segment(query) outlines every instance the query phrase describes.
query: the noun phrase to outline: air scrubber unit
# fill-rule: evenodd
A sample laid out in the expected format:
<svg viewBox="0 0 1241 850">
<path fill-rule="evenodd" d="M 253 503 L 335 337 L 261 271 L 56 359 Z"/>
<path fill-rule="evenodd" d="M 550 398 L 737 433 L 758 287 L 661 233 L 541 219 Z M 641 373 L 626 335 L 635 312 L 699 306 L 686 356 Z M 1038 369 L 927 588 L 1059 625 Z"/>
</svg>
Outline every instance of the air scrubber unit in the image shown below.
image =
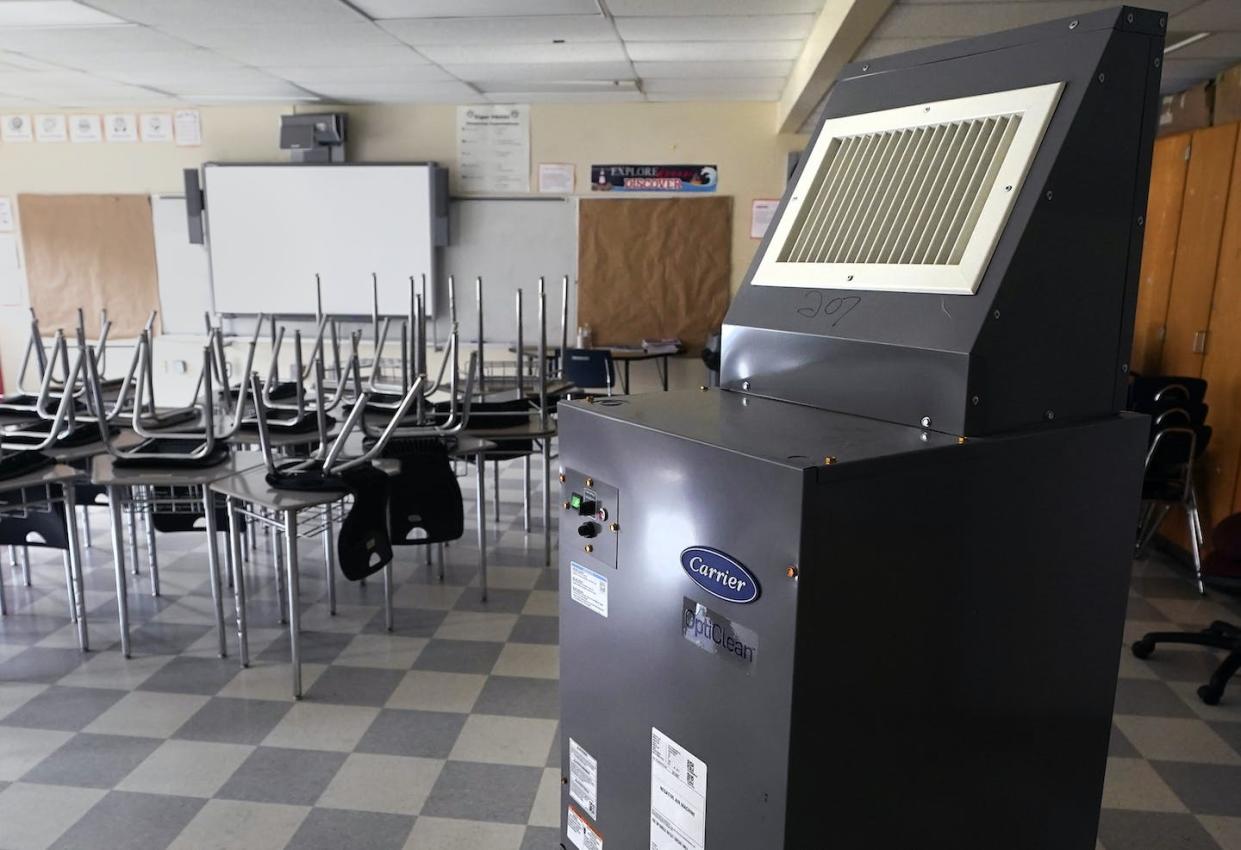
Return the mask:
<svg viewBox="0 0 1241 850">
<path fill-rule="evenodd" d="M 560 405 L 562 477 L 560 560 L 562 747 L 561 844 L 579 850 L 804 850 L 811 847 L 1094 850 L 1111 722 L 1147 423 L 1123 412 L 1166 20 L 1164 14 L 1125 7 L 847 66 L 832 92 L 816 132 L 724 323 L 721 387 Z"/>
</svg>

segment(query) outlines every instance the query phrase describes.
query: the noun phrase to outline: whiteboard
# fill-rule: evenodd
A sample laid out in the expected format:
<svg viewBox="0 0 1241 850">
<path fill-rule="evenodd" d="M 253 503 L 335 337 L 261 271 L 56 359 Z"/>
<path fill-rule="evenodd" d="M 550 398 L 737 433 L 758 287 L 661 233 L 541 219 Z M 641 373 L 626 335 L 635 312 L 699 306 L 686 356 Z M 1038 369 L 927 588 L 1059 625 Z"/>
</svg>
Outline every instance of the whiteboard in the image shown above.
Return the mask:
<svg viewBox="0 0 1241 850">
<path fill-rule="evenodd" d="M 369 315 L 372 308 L 371 273 L 378 274 L 380 309 L 384 314 L 405 315 L 409 309 L 409 277 L 433 276 L 431 165 L 358 165 L 334 164 L 236 165 L 208 163 L 204 170 L 205 204 L 215 306 L 220 313 L 315 313 L 315 273 L 322 277 L 324 308 L 328 313 Z"/>
<path fill-rule="evenodd" d="M 210 265 L 205 245 L 189 243 L 185 198 L 178 195 L 156 195 L 151 197 L 160 305 L 159 327 L 165 334 L 203 334 L 205 313 L 212 311 Z"/>
<path fill-rule="evenodd" d="M 518 288 L 524 290 L 524 343 L 537 344 L 537 278 L 546 277 L 548 347 L 559 346 L 562 277 L 569 274 L 569 336 L 571 345 L 576 335 L 577 220 L 575 199 L 492 198 L 488 199 L 457 198 L 450 202 L 450 243 L 445 252 L 444 273 L 455 275 L 460 333 L 463 339 L 476 339 L 475 278 L 482 275 L 484 286 L 484 336 L 487 342 L 510 343 L 516 340 L 515 295 Z"/>
</svg>

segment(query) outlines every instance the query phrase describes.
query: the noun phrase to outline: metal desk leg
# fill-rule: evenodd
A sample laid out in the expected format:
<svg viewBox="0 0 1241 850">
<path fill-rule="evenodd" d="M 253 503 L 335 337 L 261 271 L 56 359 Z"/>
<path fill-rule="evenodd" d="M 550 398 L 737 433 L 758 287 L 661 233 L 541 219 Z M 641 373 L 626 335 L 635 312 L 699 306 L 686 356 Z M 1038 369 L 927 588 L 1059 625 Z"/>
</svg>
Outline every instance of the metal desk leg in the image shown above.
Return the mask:
<svg viewBox="0 0 1241 850">
<path fill-rule="evenodd" d="M 81 505 L 84 540 L 84 548 L 93 548 L 93 536 L 90 519 L 89 504 Z"/>
<path fill-rule="evenodd" d="M 630 368 L 631 364 L 629 360 L 623 360 L 623 373 L 622 390 L 625 395 L 629 394 L 630 376 Z"/>
<path fill-rule="evenodd" d="M 123 529 L 122 502 L 121 487 L 109 486 L 107 490 L 111 520 L 111 537 L 112 541 L 119 625 L 120 629 L 122 655 L 127 658 L 130 656 L 130 643 L 125 565 L 125 545 Z"/>
<path fill-rule="evenodd" d="M 77 623 L 77 602 L 75 596 L 75 591 L 73 577 L 73 572 L 70 562 L 67 550 L 62 553 L 62 559 L 66 582 L 67 600 L 69 612 L 69 616 L 71 623 Z"/>
<path fill-rule="evenodd" d="M 394 630 L 394 614 L 392 598 L 393 594 L 393 575 L 394 561 L 390 561 L 383 569 L 384 602 L 385 622 L 386 631 L 391 632 Z"/>
<path fill-rule="evenodd" d="M 550 447 L 551 437 L 545 436 L 541 440 L 543 473 L 542 492 L 542 521 L 544 537 L 545 561 L 545 566 L 550 566 L 552 561 L 551 538 L 551 522 L 550 491 L 551 471 L 550 473 L 551 453 Z"/>
<path fill-rule="evenodd" d="M 18 562 L 17 547 L 13 545 L 8 546 L 9 554 L 10 568 L 15 574 L 18 569 Z"/>
<path fill-rule="evenodd" d="M 477 494 L 477 535 L 479 551 L 480 577 L 483 601 L 487 599 L 487 558 L 485 480 L 485 453 L 480 453 L 475 456 L 476 464 Z"/>
<path fill-rule="evenodd" d="M 439 581 L 442 583 L 445 577 L 445 546 L 443 542 L 436 545 L 436 556 L 438 569 Z"/>
<path fill-rule="evenodd" d="M 284 555 L 285 551 L 280 532 L 273 529 L 272 539 L 276 589 L 276 596 L 279 612 L 279 624 L 288 624 L 284 603 L 284 580 L 283 573 L 286 567 Z"/>
<path fill-rule="evenodd" d="M 218 531 L 214 500 L 209 485 L 203 484 L 201 488 L 206 523 L 208 566 L 218 640 L 218 655 L 222 658 L 227 656 L 222 596 L 218 539 Z"/>
<path fill-rule="evenodd" d="M 286 552 L 288 599 L 288 613 L 293 691 L 294 698 L 299 700 L 302 696 L 300 651 L 300 585 L 299 581 L 297 543 L 298 538 L 296 510 L 286 510 L 284 518 L 284 543 Z"/>
<path fill-rule="evenodd" d="M 25 587 L 31 587 L 32 585 L 29 550 L 29 546 L 22 545 L 20 551 L 22 570 L 23 583 Z"/>
<path fill-rule="evenodd" d="M 153 508 L 149 501 L 153 491 L 149 488 L 144 488 L 147 499 L 147 503 L 144 509 L 145 527 L 147 540 L 151 590 L 152 596 L 160 597 L 159 567 L 158 562 L 155 529 L 153 518 L 154 514 Z"/>
<path fill-rule="evenodd" d="M 70 483 L 62 484 L 68 542 L 67 559 L 70 583 L 70 598 L 75 608 L 75 615 L 80 649 L 85 652 L 89 650 L 87 627 L 86 604 L 85 600 L 80 541 L 76 524 L 76 509 L 74 485 Z"/>
<path fill-rule="evenodd" d="M 500 467 L 500 462 L 498 458 L 493 461 L 493 496 L 494 518 L 497 525 L 497 533 L 500 530 L 499 525 L 501 517 Z"/>
<path fill-rule="evenodd" d="M 140 576 L 138 539 L 136 517 L 136 510 L 132 502 L 132 492 L 130 492 L 131 499 L 129 503 L 126 507 L 126 513 L 129 537 L 130 541 L 130 555 L 132 562 L 132 571 L 135 576 Z M 122 488 L 117 488 L 118 495 L 123 492 Z"/>
<path fill-rule="evenodd" d="M 523 531 L 528 534 L 531 529 L 531 506 L 530 502 L 531 490 L 530 484 L 531 464 L 530 454 L 526 452 L 523 456 Z"/>
<path fill-rule="evenodd" d="M 237 511 L 238 505 L 234 498 L 228 496 L 226 503 L 229 522 L 228 541 L 231 571 L 233 583 L 238 639 L 238 654 L 242 668 L 249 667 L 248 639 L 246 609 L 245 580 L 244 571 L 240 559 L 240 518 Z"/>
<path fill-rule="evenodd" d="M 8 613 L 5 586 L 5 578 L 3 570 L 0 568 L 0 616 L 4 616 Z"/>
<path fill-rule="evenodd" d="M 330 504 L 325 507 L 326 513 L 326 519 L 323 537 L 323 544 L 326 568 L 326 578 L 329 614 L 334 616 L 337 611 L 336 588 L 336 554 L 334 524 L 334 505 Z"/>
<path fill-rule="evenodd" d="M 657 370 L 659 372 L 663 391 L 667 392 L 669 388 L 669 376 L 668 372 L 669 364 L 668 356 L 660 357 L 656 362 Z"/>
</svg>

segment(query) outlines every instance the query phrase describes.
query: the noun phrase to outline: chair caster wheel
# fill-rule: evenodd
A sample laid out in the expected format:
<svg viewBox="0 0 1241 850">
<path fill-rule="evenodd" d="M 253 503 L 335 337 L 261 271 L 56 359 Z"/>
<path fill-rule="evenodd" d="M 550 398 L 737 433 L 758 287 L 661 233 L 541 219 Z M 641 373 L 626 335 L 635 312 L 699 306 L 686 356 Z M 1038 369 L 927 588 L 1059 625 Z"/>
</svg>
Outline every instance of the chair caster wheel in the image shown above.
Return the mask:
<svg viewBox="0 0 1241 850">
<path fill-rule="evenodd" d="M 1198 688 L 1197 693 L 1204 704 L 1211 706 L 1217 706 L 1221 698 L 1221 693 L 1217 691 L 1209 685 L 1205 685 Z"/>
<path fill-rule="evenodd" d="M 1144 639 L 1135 642 L 1132 646 L 1132 652 L 1134 656 L 1140 659 L 1148 659 L 1155 649 L 1155 644 Z"/>
</svg>

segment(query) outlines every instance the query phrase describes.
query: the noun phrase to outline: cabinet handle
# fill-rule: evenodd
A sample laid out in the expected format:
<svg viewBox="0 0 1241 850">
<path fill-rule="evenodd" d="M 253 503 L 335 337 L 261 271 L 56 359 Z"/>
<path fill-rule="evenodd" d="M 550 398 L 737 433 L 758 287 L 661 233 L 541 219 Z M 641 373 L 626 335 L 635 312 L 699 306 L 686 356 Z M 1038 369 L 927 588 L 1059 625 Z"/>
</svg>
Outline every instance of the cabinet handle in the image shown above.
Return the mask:
<svg viewBox="0 0 1241 850">
<path fill-rule="evenodd" d="M 1192 343 L 1192 353 L 1201 354 L 1205 353 L 1207 333 L 1206 329 L 1201 331 L 1195 332 Z"/>
</svg>

